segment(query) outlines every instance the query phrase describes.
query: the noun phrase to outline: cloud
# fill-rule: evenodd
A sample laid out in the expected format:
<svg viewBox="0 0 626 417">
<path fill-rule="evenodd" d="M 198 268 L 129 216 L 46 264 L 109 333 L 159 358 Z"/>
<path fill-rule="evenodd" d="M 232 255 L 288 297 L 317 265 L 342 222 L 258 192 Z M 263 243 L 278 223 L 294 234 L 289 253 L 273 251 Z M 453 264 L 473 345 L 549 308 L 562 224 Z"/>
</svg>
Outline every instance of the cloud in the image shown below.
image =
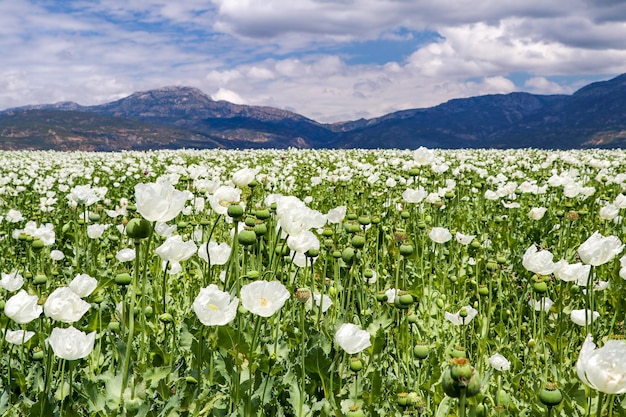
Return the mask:
<svg viewBox="0 0 626 417">
<path fill-rule="evenodd" d="M 227 101 L 236 104 L 248 104 L 240 95 L 233 91 L 222 88 L 220 88 L 217 92 L 210 97 L 216 101 Z"/>
<path fill-rule="evenodd" d="M 69 2 L 0 2 L 0 47 L 4 53 L 0 68 L 0 109 L 22 105 L 70 100 L 86 105 L 115 100 L 131 93 L 169 85 L 190 85 L 226 101 L 288 108 L 319 121 L 336 121 L 379 116 L 396 110 L 433 106 L 453 98 L 524 90 L 543 94 L 570 93 L 586 81 L 594 81 L 626 72 L 626 5 L 617 0 L 570 0 L 565 7 L 561 0 L 504 1 L 500 0 L 421 0 L 210 0 L 124 0 L 77 0 Z M 520 81 L 514 74 L 524 74 Z"/>
<path fill-rule="evenodd" d="M 525 81 L 524 86 L 528 88 L 532 92 L 538 94 L 570 94 L 574 92 L 571 88 L 567 88 L 555 82 L 549 80 L 544 77 L 534 77 Z"/>
</svg>

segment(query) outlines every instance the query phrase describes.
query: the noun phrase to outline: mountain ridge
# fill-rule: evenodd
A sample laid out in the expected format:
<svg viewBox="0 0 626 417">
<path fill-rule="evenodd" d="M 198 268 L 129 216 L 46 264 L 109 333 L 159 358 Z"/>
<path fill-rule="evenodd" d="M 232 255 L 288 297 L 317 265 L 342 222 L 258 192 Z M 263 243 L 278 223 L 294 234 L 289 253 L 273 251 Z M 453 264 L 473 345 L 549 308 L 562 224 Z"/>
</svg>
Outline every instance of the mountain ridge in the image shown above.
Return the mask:
<svg viewBox="0 0 626 417">
<path fill-rule="evenodd" d="M 115 101 L 99 105 L 85 106 L 72 102 L 24 106 L 0 111 L 0 149 L 110 150 L 164 148 L 353 148 L 415 148 L 422 146 L 441 148 L 507 148 L 534 147 L 560 149 L 594 147 L 624 147 L 626 143 L 626 73 L 610 80 L 592 83 L 569 95 L 540 95 L 522 92 L 495 94 L 453 99 L 433 107 L 401 110 L 374 118 L 324 124 L 287 110 L 266 106 L 252 106 L 214 100 L 196 87 L 167 86 L 151 90 L 137 92 Z"/>
</svg>

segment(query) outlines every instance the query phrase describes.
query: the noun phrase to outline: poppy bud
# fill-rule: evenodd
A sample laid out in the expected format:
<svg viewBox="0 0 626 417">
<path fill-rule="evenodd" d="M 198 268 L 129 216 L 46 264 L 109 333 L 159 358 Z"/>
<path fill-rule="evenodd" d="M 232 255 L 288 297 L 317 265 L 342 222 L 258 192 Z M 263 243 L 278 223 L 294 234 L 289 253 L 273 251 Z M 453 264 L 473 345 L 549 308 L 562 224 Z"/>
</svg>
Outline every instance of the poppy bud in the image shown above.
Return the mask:
<svg viewBox="0 0 626 417">
<path fill-rule="evenodd" d="M 152 229 L 152 226 L 150 222 L 142 218 L 132 218 L 126 226 L 126 232 L 128 236 L 133 239 L 143 239 L 148 237 Z"/>
</svg>

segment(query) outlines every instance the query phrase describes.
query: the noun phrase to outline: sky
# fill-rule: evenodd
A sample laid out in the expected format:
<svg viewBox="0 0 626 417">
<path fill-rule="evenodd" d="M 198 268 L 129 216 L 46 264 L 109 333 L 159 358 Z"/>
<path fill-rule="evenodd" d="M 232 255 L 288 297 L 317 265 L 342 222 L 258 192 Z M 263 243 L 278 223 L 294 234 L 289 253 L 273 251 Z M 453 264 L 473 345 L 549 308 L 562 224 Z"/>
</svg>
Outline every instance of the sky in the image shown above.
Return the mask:
<svg viewBox="0 0 626 417">
<path fill-rule="evenodd" d="M 25 105 L 73 101 L 85 106 L 114 101 L 136 92 L 176 85 L 196 87 L 214 99 L 241 104 L 270 106 L 289 110 L 323 123 L 378 117 L 399 110 L 434 106 L 454 98 L 522 91 L 539 94 L 570 94 L 590 82 L 606 80 L 626 72 L 626 1 L 622 0 L 0 0 L 0 110 Z"/>
</svg>

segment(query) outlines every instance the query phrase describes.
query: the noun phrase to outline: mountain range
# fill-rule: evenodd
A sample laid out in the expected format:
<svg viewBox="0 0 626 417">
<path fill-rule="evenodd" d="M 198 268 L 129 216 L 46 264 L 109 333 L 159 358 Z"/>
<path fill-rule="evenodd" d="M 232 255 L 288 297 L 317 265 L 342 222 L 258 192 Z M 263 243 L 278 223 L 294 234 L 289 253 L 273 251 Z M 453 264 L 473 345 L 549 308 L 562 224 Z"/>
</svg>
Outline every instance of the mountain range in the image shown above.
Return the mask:
<svg viewBox="0 0 626 417">
<path fill-rule="evenodd" d="M 543 148 L 547 149 L 626 148 L 626 73 L 610 80 L 590 84 L 570 95 L 540 95 L 520 92 L 454 99 L 434 107 L 399 111 L 376 118 L 326 124 L 320 123 L 295 113 L 273 107 L 240 105 L 224 101 L 215 101 L 198 89 L 189 87 L 168 87 L 136 93 L 114 102 L 93 106 L 84 106 L 71 102 L 27 106 L 0 111 L 0 150 L 44 149 L 102 151 L 195 148 L 388 148 L 413 149 L 423 146 L 431 148 Z"/>
</svg>

